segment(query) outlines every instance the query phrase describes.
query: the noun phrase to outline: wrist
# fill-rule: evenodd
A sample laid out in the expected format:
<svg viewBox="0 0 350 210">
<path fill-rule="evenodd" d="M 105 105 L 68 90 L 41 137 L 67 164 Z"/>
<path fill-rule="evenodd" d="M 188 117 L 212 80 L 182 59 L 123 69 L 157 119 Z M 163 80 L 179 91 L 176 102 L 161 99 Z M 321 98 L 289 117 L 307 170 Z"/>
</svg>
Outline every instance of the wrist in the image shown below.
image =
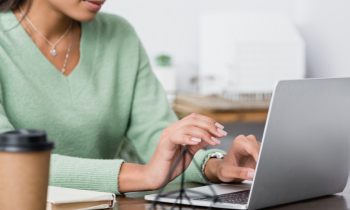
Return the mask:
<svg viewBox="0 0 350 210">
<path fill-rule="evenodd" d="M 129 163 L 123 163 L 120 169 L 119 177 L 118 178 L 119 192 L 122 193 L 138 191 L 149 190 L 146 184 L 145 183 L 145 167 L 146 166 L 137 164 Z"/>
<path fill-rule="evenodd" d="M 209 181 L 214 183 L 221 182 L 219 178 L 218 177 L 218 172 L 217 174 L 218 168 L 219 166 L 222 160 L 223 159 L 211 158 L 210 158 L 206 164 L 206 165 L 204 169 L 205 176 L 207 177 Z"/>
</svg>

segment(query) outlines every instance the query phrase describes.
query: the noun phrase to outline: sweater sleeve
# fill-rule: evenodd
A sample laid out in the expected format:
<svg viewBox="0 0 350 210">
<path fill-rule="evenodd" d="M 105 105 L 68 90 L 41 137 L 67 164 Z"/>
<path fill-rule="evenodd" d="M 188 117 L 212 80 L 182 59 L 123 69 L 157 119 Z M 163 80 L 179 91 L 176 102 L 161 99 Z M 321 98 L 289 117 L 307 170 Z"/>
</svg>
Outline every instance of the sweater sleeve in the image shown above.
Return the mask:
<svg viewBox="0 0 350 210">
<path fill-rule="evenodd" d="M 142 162 L 147 163 L 151 158 L 156 148 L 159 139 L 163 130 L 168 126 L 178 120 L 177 116 L 173 112 L 167 100 L 166 95 L 158 80 L 156 78 L 151 69 L 147 55 L 141 43 L 139 41 L 139 63 L 138 70 L 134 84 L 135 84 L 134 88 L 132 104 L 128 128 L 126 134 L 126 136 L 134 146 Z"/>
<path fill-rule="evenodd" d="M 129 126 L 127 132 L 127 137 L 135 147 L 138 154 L 143 162 L 146 163 L 150 160 L 155 150 L 162 132 L 167 126 L 179 120 L 178 119 L 171 108 L 167 100 L 165 92 L 153 73 L 149 63 L 149 60 L 145 51 L 141 43 L 139 44 L 140 50 L 139 68 L 136 80 Z M 199 150 L 195 155 L 193 160 L 185 172 L 185 181 L 190 182 L 206 183 L 201 174 L 201 167 L 208 154 L 216 152 L 220 152 L 226 154 L 224 151 L 218 150 Z M 200 168 L 196 168 L 195 161 Z M 180 177 L 175 180 L 178 181 Z"/>
<path fill-rule="evenodd" d="M 5 109 L 4 108 L 2 104 L 3 104 L 3 99 L 2 94 L 3 96 L 2 92 L 1 85 L 0 83 L 0 133 L 6 132 L 7 131 L 14 130 L 14 128 L 13 126 L 8 119 L 6 115 Z"/>
<path fill-rule="evenodd" d="M 0 133 L 6 132 L 7 131 L 14 130 L 14 128 L 10 122 L 9 121 L 7 117 L 4 109 L 1 103 L 0 104 Z M 0 93 L 1 95 L 1 91 L 0 89 Z"/>
<path fill-rule="evenodd" d="M 118 177 L 120 168 L 124 160 L 116 159 L 107 160 L 97 159 L 90 159 L 71 157 L 54 154 L 51 155 L 50 174 L 50 178 L 49 185 L 77 189 L 98 191 L 105 192 L 109 192 L 117 194 L 121 194 L 118 191 Z"/>
<path fill-rule="evenodd" d="M 57 186 L 70 188 L 108 192 L 119 194 L 118 189 L 118 182 L 117 175 L 119 174 L 119 170 L 124 160 L 99 160 L 78 158 L 65 156 L 55 154 L 51 155 L 50 174 L 50 179 L 49 184 L 53 186 Z M 0 88 L 0 133 L 8 131 L 15 129 L 7 118 L 6 113 L 2 105 L 1 92 Z"/>
<path fill-rule="evenodd" d="M 2 133 L 8 131 L 14 130 L 13 126 L 11 124 L 7 118 L 6 115 L 4 108 L 1 104 L 0 102 L 0 133 Z"/>
</svg>

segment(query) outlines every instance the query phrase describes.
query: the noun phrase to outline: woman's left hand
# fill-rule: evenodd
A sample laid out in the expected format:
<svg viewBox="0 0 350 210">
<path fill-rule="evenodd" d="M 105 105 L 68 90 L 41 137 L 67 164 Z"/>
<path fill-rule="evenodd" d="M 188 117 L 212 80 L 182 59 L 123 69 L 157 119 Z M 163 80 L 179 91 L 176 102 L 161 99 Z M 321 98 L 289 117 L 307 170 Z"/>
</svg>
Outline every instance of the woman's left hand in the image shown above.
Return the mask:
<svg viewBox="0 0 350 210">
<path fill-rule="evenodd" d="M 227 154 L 224 159 L 210 158 L 205 167 L 205 174 L 209 181 L 214 182 L 241 182 L 244 180 L 253 180 L 256 164 L 257 162 L 261 144 L 256 140 L 255 136 L 251 135 L 247 136 L 239 135 L 233 142 Z"/>
</svg>

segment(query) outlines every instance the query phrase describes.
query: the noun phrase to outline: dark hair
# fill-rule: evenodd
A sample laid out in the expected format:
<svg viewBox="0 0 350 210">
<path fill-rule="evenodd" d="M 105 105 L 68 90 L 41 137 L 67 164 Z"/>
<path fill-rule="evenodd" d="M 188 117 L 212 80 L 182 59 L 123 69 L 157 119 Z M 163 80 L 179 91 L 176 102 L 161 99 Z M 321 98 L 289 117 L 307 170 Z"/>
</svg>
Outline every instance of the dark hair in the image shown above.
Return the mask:
<svg viewBox="0 0 350 210">
<path fill-rule="evenodd" d="M 0 0 L 0 12 L 10 10 L 8 9 L 12 9 L 19 8 L 17 7 L 25 1 L 26 0 Z M 27 14 L 29 10 L 32 3 L 32 0 L 27 0 L 28 2 L 28 7 L 25 13 Z"/>
</svg>

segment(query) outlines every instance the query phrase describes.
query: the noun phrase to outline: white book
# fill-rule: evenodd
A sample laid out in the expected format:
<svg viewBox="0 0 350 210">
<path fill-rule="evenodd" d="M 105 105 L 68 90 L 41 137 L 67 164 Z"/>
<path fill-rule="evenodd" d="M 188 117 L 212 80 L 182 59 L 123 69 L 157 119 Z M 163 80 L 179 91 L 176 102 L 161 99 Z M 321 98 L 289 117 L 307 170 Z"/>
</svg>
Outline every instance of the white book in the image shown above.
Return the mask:
<svg viewBox="0 0 350 210">
<path fill-rule="evenodd" d="M 114 193 L 96 192 L 97 191 L 80 190 L 68 188 L 50 186 L 48 187 L 47 206 L 47 210 L 84 210 L 101 209 L 112 208 L 116 202 Z"/>
</svg>

